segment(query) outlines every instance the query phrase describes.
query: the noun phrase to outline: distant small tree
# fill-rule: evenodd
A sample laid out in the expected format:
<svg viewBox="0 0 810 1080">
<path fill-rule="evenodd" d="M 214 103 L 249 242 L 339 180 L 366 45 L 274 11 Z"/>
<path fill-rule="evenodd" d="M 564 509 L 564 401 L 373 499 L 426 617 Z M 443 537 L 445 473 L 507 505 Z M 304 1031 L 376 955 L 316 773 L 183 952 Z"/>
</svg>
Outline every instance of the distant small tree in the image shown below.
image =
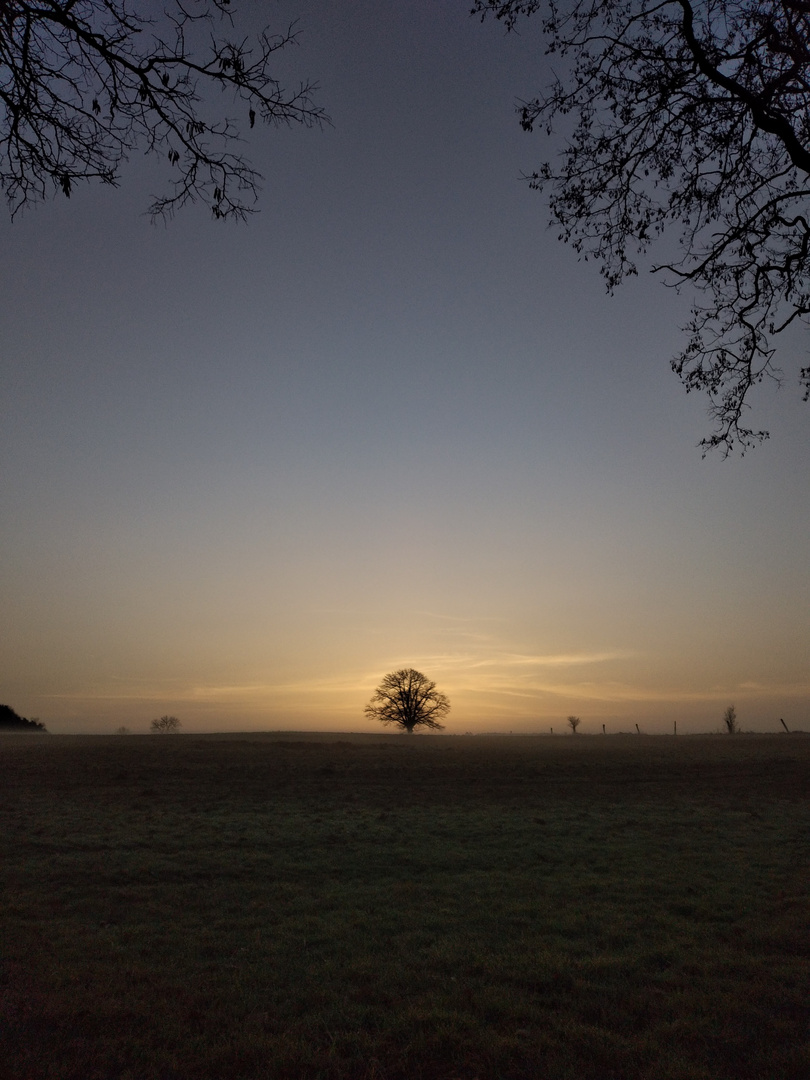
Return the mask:
<svg viewBox="0 0 810 1080">
<path fill-rule="evenodd" d="M 151 733 L 157 733 L 170 734 L 178 732 L 182 724 L 176 716 L 165 715 L 158 719 L 152 720 L 150 727 Z"/>
<path fill-rule="evenodd" d="M 739 730 L 735 707 L 731 704 L 725 711 L 723 717 L 723 723 L 728 734 L 736 734 Z"/>
<path fill-rule="evenodd" d="M 132 734 L 130 730 L 127 726 L 123 725 L 116 730 L 116 734 L 121 735 L 127 735 Z M 156 721 L 152 723 L 159 723 Z"/>
<path fill-rule="evenodd" d="M 439 721 L 450 709 L 449 699 L 436 689 L 436 684 L 421 673 L 413 669 L 401 669 L 385 676 L 365 710 L 365 715 L 370 719 L 377 720 L 387 725 L 392 724 L 411 734 L 415 728 L 422 727 L 434 730 L 442 730 L 443 726 Z"/>
<path fill-rule="evenodd" d="M 567 717 L 567 722 L 571 729 L 573 734 L 577 734 L 577 729 L 581 721 L 579 717 L 571 715 Z"/>
</svg>

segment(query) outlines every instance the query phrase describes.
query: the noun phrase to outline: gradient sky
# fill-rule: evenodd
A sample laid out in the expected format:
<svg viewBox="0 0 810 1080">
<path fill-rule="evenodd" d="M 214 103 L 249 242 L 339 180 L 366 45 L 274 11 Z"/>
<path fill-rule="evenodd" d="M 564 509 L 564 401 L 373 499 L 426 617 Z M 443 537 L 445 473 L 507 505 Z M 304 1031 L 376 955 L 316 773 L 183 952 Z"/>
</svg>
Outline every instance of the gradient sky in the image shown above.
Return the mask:
<svg viewBox="0 0 810 1080">
<path fill-rule="evenodd" d="M 254 130 L 247 153 L 265 177 L 259 214 L 244 226 L 212 221 L 203 208 L 186 209 L 167 227 L 151 226 L 143 211 L 165 174 L 136 156 L 115 191 L 89 187 L 0 223 L 0 428 L 2 522 L 0 700 L 58 732 L 146 730 L 152 717 L 173 712 L 188 730 L 309 729 L 373 730 L 362 709 L 383 674 L 402 665 L 423 669 L 452 699 L 447 731 L 557 731 L 570 712 L 582 716 L 582 730 L 690 731 L 719 729 L 724 708 L 734 702 L 744 730 L 810 725 L 809 414 L 793 372 L 807 360 L 804 331 L 782 343 L 786 385 L 760 391 L 752 424 L 772 428 L 771 441 L 741 459 L 702 458 L 696 442 L 711 430 L 703 398 L 687 397 L 669 367 L 689 303 L 644 273 L 608 298 L 596 268 L 556 241 L 543 200 L 519 179 L 548 155 L 541 136 L 520 132 L 513 104 L 542 85 L 545 61 L 530 22 L 519 36 L 468 18 L 469 0 L 421 0 L 407 5 L 369 0 L 303 0 L 258 8 L 281 21 L 298 16 L 303 34 L 284 71 L 317 79 L 334 127 L 321 132 Z"/>
</svg>

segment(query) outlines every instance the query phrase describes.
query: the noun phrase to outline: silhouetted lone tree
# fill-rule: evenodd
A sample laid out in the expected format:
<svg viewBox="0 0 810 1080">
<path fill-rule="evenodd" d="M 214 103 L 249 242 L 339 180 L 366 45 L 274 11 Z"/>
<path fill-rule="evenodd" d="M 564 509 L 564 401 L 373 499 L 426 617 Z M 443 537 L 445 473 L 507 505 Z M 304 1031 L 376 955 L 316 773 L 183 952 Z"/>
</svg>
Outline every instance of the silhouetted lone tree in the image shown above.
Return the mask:
<svg viewBox="0 0 810 1080">
<path fill-rule="evenodd" d="M 35 719 L 27 719 L 17 714 L 15 710 L 7 705 L 0 705 L 0 731 L 4 730 L 38 732 L 47 732 L 45 725 Z"/>
<path fill-rule="evenodd" d="M 581 718 L 572 715 L 567 717 L 567 722 L 573 734 L 577 734 L 577 729 L 581 722 Z"/>
<path fill-rule="evenodd" d="M 637 270 L 634 259 L 672 224 L 680 230 L 680 246 L 674 260 L 654 266 L 673 285 L 691 284 L 697 293 L 684 349 L 671 363 L 687 390 L 707 393 L 716 428 L 700 445 L 727 453 L 736 445 L 741 451 L 769 436 L 742 424 L 750 389 L 768 376 L 780 381 L 781 373 L 774 365 L 772 337 L 810 313 L 810 216 L 807 212 L 810 170 L 810 4 L 805 0 L 705 0 L 474 0 L 473 14 L 493 14 L 511 30 L 519 17 L 543 10 L 548 53 L 555 54 L 559 73 L 540 96 L 517 105 L 523 129 L 559 132 L 566 140 L 556 166 L 546 163 L 526 178 L 533 189 L 549 189 L 552 221 L 576 251 L 599 258 L 609 290 Z M 798 372 L 806 401 L 810 395 L 810 366 Z"/>
<path fill-rule="evenodd" d="M 366 717 L 386 724 L 393 724 L 411 734 L 415 728 L 422 727 L 434 730 L 442 730 L 444 725 L 439 722 L 449 711 L 450 703 L 447 697 L 436 689 L 436 684 L 415 669 L 401 669 L 385 676 L 365 709 Z"/>
<path fill-rule="evenodd" d="M 181 727 L 181 721 L 176 717 L 168 715 L 164 715 L 159 719 L 153 719 L 150 725 L 150 729 L 151 733 L 157 733 L 170 734 L 177 733 Z"/>
<path fill-rule="evenodd" d="M 286 91 L 270 72 L 276 54 L 297 41 L 294 25 L 277 35 L 265 30 L 252 39 L 237 29 L 231 0 L 173 0 L 147 5 L 134 0 L 0 0 L 0 179 L 12 216 L 26 204 L 44 199 L 52 185 L 68 197 L 77 182 L 95 180 L 117 186 L 120 165 L 136 147 L 167 160 L 172 178 L 170 192 L 155 198 L 149 209 L 153 217 L 168 217 L 187 202 L 202 199 L 217 218 L 243 218 L 253 209 L 259 176 L 234 149 L 243 126 L 253 127 L 257 118 L 267 124 L 314 126 L 328 120 L 311 98 L 316 86 L 306 82 Z M 223 91 L 227 100 L 220 114 L 202 96 L 204 89 Z"/>
<path fill-rule="evenodd" d="M 727 733 L 733 735 L 739 731 L 735 707 L 731 704 L 725 711 L 723 717 L 723 722 Z"/>
</svg>

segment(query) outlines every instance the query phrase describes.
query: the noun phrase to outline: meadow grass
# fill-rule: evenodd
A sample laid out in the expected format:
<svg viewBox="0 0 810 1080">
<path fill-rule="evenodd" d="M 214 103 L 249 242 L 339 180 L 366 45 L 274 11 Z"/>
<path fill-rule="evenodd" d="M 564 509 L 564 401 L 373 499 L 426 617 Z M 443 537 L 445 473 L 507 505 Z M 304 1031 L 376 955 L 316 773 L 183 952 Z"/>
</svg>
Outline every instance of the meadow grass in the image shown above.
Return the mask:
<svg viewBox="0 0 810 1080">
<path fill-rule="evenodd" d="M 790 736 L 482 738 L 279 734 L 263 736 L 0 737 L 0 877 L 2 881 L 0 984 L 0 1076 L 5 1080 L 311 1080 L 546 1078 L 550 1080 L 808 1080 L 810 1068 L 810 740 Z"/>
</svg>

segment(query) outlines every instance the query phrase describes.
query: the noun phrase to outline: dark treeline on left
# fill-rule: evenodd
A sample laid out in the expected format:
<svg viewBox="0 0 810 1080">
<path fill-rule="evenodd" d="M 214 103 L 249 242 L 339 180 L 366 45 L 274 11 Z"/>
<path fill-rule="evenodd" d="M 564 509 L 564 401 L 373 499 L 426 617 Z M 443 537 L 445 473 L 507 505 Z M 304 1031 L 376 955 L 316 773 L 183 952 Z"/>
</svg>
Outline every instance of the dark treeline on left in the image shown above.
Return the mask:
<svg viewBox="0 0 810 1080">
<path fill-rule="evenodd" d="M 0 731 L 5 730 L 33 731 L 46 732 L 47 730 L 44 724 L 34 719 L 30 720 L 22 717 L 8 705 L 0 705 Z"/>
</svg>

